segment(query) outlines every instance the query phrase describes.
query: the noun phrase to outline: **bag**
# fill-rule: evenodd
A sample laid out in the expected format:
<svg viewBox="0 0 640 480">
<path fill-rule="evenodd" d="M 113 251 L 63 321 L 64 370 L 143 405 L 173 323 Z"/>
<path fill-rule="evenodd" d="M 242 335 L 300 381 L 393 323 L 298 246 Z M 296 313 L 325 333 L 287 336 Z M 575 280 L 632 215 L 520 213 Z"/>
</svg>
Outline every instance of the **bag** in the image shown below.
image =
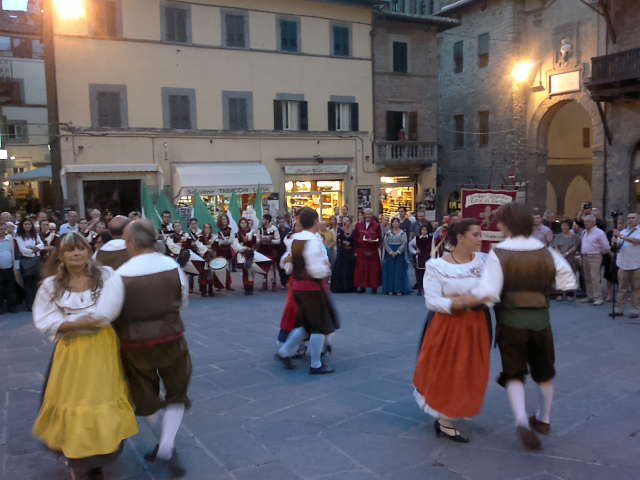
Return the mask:
<svg viewBox="0 0 640 480">
<path fill-rule="evenodd" d="M 22 256 L 20 263 L 20 270 L 23 277 L 30 276 L 36 276 L 36 277 L 40 275 L 40 268 L 41 264 L 39 256 L 33 257 L 28 257 Z"/>
</svg>

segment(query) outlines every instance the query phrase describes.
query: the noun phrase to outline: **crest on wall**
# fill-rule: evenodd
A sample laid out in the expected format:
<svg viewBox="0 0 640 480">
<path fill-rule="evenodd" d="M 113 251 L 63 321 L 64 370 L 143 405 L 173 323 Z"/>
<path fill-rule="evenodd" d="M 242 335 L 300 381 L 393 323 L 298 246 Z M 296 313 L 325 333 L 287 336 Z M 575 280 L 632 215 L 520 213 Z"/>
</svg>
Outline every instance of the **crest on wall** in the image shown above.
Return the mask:
<svg viewBox="0 0 640 480">
<path fill-rule="evenodd" d="M 564 68 L 574 66 L 580 63 L 578 47 L 578 43 L 577 24 L 573 23 L 556 26 L 552 31 L 552 47 L 554 51 L 554 63 L 557 68 Z"/>
</svg>

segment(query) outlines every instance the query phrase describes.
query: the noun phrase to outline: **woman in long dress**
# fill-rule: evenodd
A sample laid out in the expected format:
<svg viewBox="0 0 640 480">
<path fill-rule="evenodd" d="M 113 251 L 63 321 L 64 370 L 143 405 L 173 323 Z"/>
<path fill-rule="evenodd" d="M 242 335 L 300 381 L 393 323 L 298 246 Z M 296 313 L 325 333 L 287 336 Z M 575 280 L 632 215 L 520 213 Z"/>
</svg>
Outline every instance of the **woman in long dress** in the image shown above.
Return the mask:
<svg viewBox="0 0 640 480">
<path fill-rule="evenodd" d="M 20 255 L 20 270 L 24 285 L 24 301 L 27 310 L 31 311 L 37 289 L 37 285 L 41 269 L 41 253 L 45 247 L 31 220 L 26 219 L 18 225 L 17 234 L 15 238 L 17 249 L 16 256 Z"/>
<path fill-rule="evenodd" d="M 382 272 L 382 293 L 388 295 L 403 295 L 410 292 L 408 282 L 406 253 L 408 241 L 406 233 L 400 227 L 400 218 L 394 217 L 391 222 L 390 230 L 384 235 L 383 244 L 383 248 L 384 258 Z"/>
<path fill-rule="evenodd" d="M 337 231 L 337 241 L 336 239 L 337 252 L 331 279 L 331 291 L 335 293 L 351 293 L 355 291 L 354 280 L 355 262 L 356 262 L 354 254 L 355 242 L 352 220 L 350 216 L 342 216 L 343 225 Z"/>
<path fill-rule="evenodd" d="M 121 362 L 118 338 L 110 324 L 119 314 L 124 298 L 124 288 L 121 278 L 109 267 L 100 267 L 91 259 L 92 249 L 81 233 L 70 232 L 61 239 L 57 250 L 46 266 L 53 274 L 45 278 L 37 293 L 33 309 L 34 324 L 37 328 L 56 343 L 44 391 L 42 404 L 32 432 L 51 449 L 62 453 L 68 460 L 72 479 L 101 479 L 101 466 L 115 459 L 120 452 L 123 440 L 136 434 L 138 430 Z"/>
<path fill-rule="evenodd" d="M 480 278 L 485 256 L 479 252 L 482 242 L 480 225 L 473 219 L 463 219 L 450 226 L 448 235 L 455 250 L 439 258 L 427 261 L 423 285 L 427 307 L 432 313 L 424 332 L 413 380 L 415 400 L 423 411 L 435 417 L 434 428 L 437 435 L 459 442 L 468 442 L 469 438 L 457 429 L 454 419 L 472 417 L 480 412 L 488 382 L 491 335 L 491 325 L 486 308 L 467 293 L 476 286 Z"/>
</svg>

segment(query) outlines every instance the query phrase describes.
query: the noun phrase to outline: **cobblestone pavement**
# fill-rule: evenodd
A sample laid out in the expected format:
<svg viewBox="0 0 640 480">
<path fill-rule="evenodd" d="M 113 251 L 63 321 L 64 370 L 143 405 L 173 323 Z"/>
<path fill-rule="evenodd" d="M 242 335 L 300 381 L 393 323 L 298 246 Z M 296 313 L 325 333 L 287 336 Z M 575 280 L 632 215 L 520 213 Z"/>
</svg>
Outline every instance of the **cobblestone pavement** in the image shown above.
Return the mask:
<svg viewBox="0 0 640 480">
<path fill-rule="evenodd" d="M 537 453 L 524 452 L 517 442 L 505 393 L 493 381 L 500 366 L 496 351 L 492 351 L 492 374 L 482 413 L 463 426 L 473 439 L 465 446 L 434 437 L 431 420 L 415 406 L 410 385 L 419 334 L 426 311 L 419 297 L 388 297 L 356 294 L 333 296 L 344 325 L 334 339 L 335 350 L 331 362 L 338 372 L 327 376 L 308 376 L 306 360 L 293 371 L 285 371 L 273 358 L 278 322 L 285 299 L 284 293 L 260 292 L 248 299 L 237 292 L 212 299 L 194 298 L 185 313 L 194 366 L 191 394 L 194 401 L 178 437 L 178 447 L 191 479 L 279 480 L 312 479 L 325 480 L 422 479 L 446 480 L 553 479 L 640 479 L 640 438 L 638 346 L 640 342 L 640 322 L 625 318 L 610 320 L 604 307 L 556 303 L 552 308 L 557 350 L 557 394 L 553 414 L 553 434 L 544 440 L 544 451 Z M 29 314 L 0 315 L 0 478 L 10 480 L 67 478 L 64 463 L 41 446 L 30 434 L 52 345 L 32 327 Z M 108 469 L 108 479 L 166 479 L 166 474 L 141 458 L 157 441 L 147 422 L 141 421 L 141 433 L 128 442 L 119 461 Z M 536 391 L 528 385 L 529 402 L 536 400 Z"/>
</svg>

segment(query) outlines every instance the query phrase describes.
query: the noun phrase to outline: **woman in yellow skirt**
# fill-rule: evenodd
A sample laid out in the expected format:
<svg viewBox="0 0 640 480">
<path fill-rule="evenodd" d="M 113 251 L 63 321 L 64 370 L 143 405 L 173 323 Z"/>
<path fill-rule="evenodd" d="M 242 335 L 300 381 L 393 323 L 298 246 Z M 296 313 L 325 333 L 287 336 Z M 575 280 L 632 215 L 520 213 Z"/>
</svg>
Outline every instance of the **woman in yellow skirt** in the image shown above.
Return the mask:
<svg viewBox="0 0 640 480">
<path fill-rule="evenodd" d="M 44 390 L 43 401 L 32 432 L 53 450 L 60 452 L 67 458 L 72 480 L 101 479 L 103 465 L 115 459 L 120 452 L 123 440 L 136 434 L 138 430 L 121 362 L 118 339 L 110 324 L 119 314 L 123 301 L 123 284 L 121 279 L 111 268 L 98 266 L 91 258 L 91 247 L 83 236 L 72 231 L 62 238 L 54 255 L 50 259 L 44 272 L 49 273 L 38 290 L 33 308 L 34 323 L 37 328 L 55 342 L 55 348 Z"/>
</svg>

